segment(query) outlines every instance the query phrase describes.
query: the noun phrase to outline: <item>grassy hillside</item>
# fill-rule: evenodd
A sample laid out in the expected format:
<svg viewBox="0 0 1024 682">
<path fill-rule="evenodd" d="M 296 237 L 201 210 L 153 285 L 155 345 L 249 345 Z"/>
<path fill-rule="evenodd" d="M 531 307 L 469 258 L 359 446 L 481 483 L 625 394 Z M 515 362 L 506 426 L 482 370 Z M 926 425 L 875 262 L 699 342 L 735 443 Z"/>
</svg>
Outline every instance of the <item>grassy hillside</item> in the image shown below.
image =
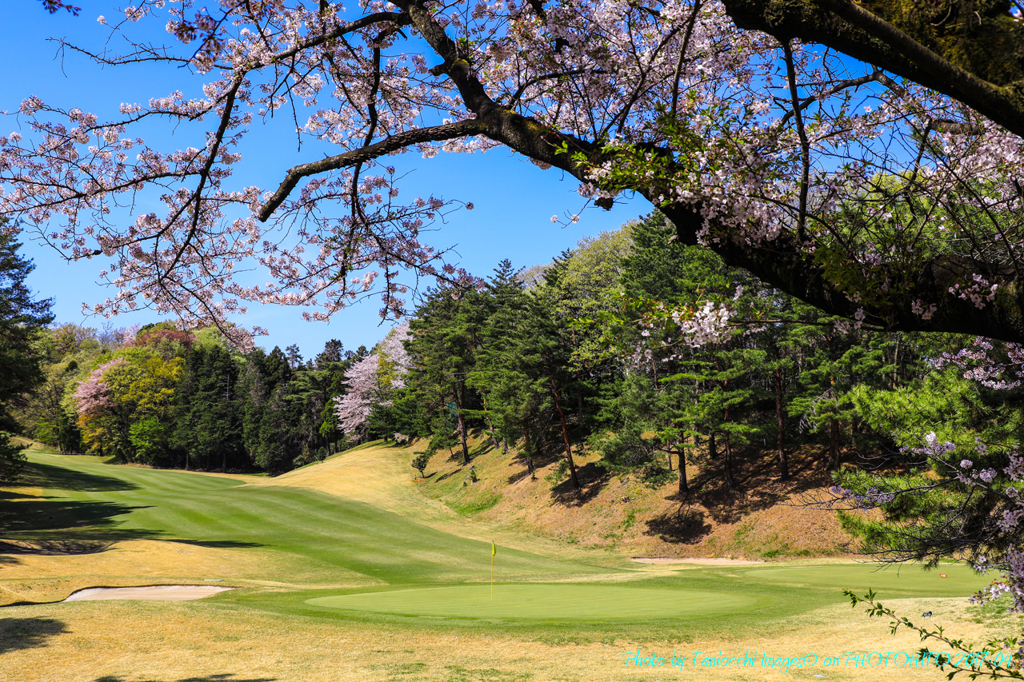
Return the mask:
<svg viewBox="0 0 1024 682">
<path fill-rule="evenodd" d="M 946 577 L 912 568 L 879 573 L 871 566 L 835 560 L 723 566 L 650 566 L 629 561 L 625 553 L 538 537 L 523 519 L 509 521 L 495 515 L 509 499 L 473 516 L 457 513 L 488 492 L 487 455 L 477 458 L 478 482 L 443 491 L 444 482 L 461 476 L 456 467 L 432 489 L 446 504 L 423 495 L 430 484 L 413 480 L 404 450 L 370 445 L 278 478 L 222 476 L 109 465 L 92 458 L 32 453 L 25 485 L 0 488 L 0 597 L 5 602 L 50 602 L 87 586 L 209 582 L 242 588 L 196 602 L 72 602 L 9 606 L 0 610 L 0 680 L 111 682 L 398 680 L 413 682 L 678 680 L 681 671 L 628 667 L 624 657 L 630 652 L 668 656 L 722 651 L 735 656 L 751 649 L 774 656 L 917 649 L 917 636 L 889 637 L 887 627 L 851 612 L 840 588 L 873 589 L 906 613 L 933 611 L 934 621 L 978 640 L 985 629 L 971 618 L 1013 626 L 999 615 L 969 609 L 963 597 L 986 582 L 962 566 L 943 568 Z M 799 670 L 702 668 L 686 672 L 690 680 L 807 680 L 823 672 L 835 680 L 937 679 L 937 670 L 821 668 Z M 489 584 L 492 536 L 498 542 L 492 594 Z"/>
<path fill-rule="evenodd" d="M 596 455 L 576 454 L 583 493 L 573 493 L 567 480 L 557 478 L 558 460 L 544 461 L 532 481 L 524 465 L 477 438 L 472 449 L 472 470 L 447 453 L 434 455 L 417 487 L 424 497 L 441 502 L 460 515 L 544 535 L 565 544 L 644 557 L 717 557 L 764 560 L 851 555 L 856 542 L 842 531 L 833 513 L 808 508 L 807 501 L 832 484 L 816 448 L 805 447 L 790 455 L 791 481 L 778 482 L 773 452 L 746 459 L 735 473 L 740 486 L 729 491 L 714 468 L 687 465 L 691 493 L 680 497 L 675 479 L 654 488 L 634 475 L 611 475 L 597 465 Z M 379 448 L 379 456 L 363 450 L 362 458 L 377 457 L 395 471 L 412 477 L 416 472 L 409 466 L 415 446 Z"/>
</svg>

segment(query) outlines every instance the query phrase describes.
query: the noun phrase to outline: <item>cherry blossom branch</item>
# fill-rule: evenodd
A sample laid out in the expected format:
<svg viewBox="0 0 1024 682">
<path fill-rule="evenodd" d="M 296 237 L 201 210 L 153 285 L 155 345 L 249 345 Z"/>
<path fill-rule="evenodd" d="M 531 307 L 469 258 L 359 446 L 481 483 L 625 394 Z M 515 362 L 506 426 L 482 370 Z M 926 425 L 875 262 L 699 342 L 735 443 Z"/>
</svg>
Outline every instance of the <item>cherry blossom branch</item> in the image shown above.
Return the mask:
<svg viewBox="0 0 1024 682">
<path fill-rule="evenodd" d="M 260 221 L 266 222 L 296 186 L 303 178 L 357 165 L 406 148 L 416 144 L 455 139 L 485 132 L 484 128 L 479 121 L 471 119 L 463 121 L 426 128 L 420 128 L 398 133 L 377 143 L 313 162 L 296 166 L 289 170 L 284 181 L 270 198 L 266 200 L 260 208 L 257 216 Z"/>
<path fill-rule="evenodd" d="M 799 188 L 799 200 L 797 220 L 797 240 L 806 241 L 807 196 L 809 188 L 810 158 L 810 146 L 804 126 L 796 80 L 796 73 L 790 41 L 782 42 L 782 47 L 787 69 L 787 80 L 791 96 L 792 110 L 800 143 L 801 157 L 801 172 Z"/>
<path fill-rule="evenodd" d="M 238 78 L 227 91 L 223 107 L 223 111 L 218 128 L 213 137 L 213 142 L 210 146 L 206 161 L 199 174 L 199 181 L 189 200 L 181 206 L 178 213 L 168 222 L 168 226 L 174 223 L 178 217 L 189 205 L 193 205 L 191 225 L 189 231 L 174 257 L 172 261 L 157 278 L 157 283 L 161 285 L 168 273 L 173 272 L 180 261 L 183 253 L 188 249 L 200 226 L 200 204 L 203 191 L 232 117 L 236 95 L 242 83 L 242 79 Z M 155 240 L 153 252 L 155 261 L 159 252 L 159 239 L 169 227 L 165 227 L 153 236 Z"/>
<path fill-rule="evenodd" d="M 573 69 L 565 71 L 542 74 L 531 78 L 518 87 L 516 91 L 509 100 L 508 107 L 512 108 L 518 103 L 529 87 L 550 80 L 587 74 L 602 75 L 608 72 L 601 69 Z"/>
<path fill-rule="evenodd" d="M 682 45 L 680 49 L 673 77 L 673 83 L 671 99 L 670 114 L 671 119 L 676 120 L 678 113 L 678 100 L 680 92 L 680 83 L 687 52 L 689 48 L 697 18 L 703 6 L 702 0 L 695 0 L 694 4 L 687 22 Z"/>
</svg>

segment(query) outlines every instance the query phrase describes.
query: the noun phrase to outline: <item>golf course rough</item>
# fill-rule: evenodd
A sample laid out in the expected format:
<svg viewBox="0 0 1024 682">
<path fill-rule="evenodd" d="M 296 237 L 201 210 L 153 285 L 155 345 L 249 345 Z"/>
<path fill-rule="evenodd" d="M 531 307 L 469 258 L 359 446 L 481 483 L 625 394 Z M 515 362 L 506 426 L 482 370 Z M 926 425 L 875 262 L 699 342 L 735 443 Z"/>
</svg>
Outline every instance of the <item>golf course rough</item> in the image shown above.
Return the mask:
<svg viewBox="0 0 1024 682">
<path fill-rule="evenodd" d="M 492 591 L 488 585 L 452 586 L 351 594 L 310 599 L 305 603 L 314 606 L 396 615 L 509 620 L 580 621 L 619 621 L 685 618 L 742 612 L 766 605 L 771 600 L 741 593 L 624 587 L 595 584 L 526 584 L 496 584 Z"/>
</svg>

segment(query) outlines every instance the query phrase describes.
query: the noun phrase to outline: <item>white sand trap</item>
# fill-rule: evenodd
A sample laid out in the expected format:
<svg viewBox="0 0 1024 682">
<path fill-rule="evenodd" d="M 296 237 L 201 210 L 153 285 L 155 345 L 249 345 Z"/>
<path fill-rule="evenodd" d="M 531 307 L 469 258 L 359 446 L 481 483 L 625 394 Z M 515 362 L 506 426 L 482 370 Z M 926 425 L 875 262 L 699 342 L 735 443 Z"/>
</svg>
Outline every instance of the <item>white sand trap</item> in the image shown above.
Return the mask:
<svg viewBox="0 0 1024 682">
<path fill-rule="evenodd" d="M 676 564 L 689 564 L 711 566 L 723 566 L 752 565 L 763 564 L 763 561 L 755 561 L 739 560 L 723 558 L 649 558 L 635 557 L 631 560 L 640 563 L 659 565 Z"/>
<path fill-rule="evenodd" d="M 107 588 L 89 588 L 77 591 L 63 601 L 106 600 L 137 600 L 182 601 L 200 599 L 224 591 L 235 588 L 215 586 L 180 585 L 160 585 L 154 586 Z"/>
</svg>

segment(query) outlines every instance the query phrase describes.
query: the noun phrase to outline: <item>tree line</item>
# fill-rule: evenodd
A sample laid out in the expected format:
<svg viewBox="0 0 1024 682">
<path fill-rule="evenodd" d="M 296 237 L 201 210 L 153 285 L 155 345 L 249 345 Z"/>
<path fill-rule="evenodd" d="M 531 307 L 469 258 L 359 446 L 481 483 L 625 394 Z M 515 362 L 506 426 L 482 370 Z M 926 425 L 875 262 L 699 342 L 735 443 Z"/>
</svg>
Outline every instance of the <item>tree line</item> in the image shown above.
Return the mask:
<svg viewBox="0 0 1024 682">
<path fill-rule="evenodd" d="M 615 232 L 584 240 L 545 267 L 522 273 L 504 260 L 483 286 L 441 286 L 426 292 L 409 324 L 391 335 L 391 351 L 366 358 L 367 371 L 349 376 L 372 387 L 345 399 L 347 433 L 352 438 L 425 439 L 418 465 L 443 448 L 469 464 L 469 434 L 477 431 L 494 447 L 518 459 L 532 476 L 539 461 L 560 460 L 555 475 L 579 490 L 574 454 L 582 447 L 601 454 L 600 465 L 613 472 L 631 471 L 657 485 L 675 478 L 679 493 L 689 493 L 688 468 L 698 464 L 730 488 L 742 488 L 737 471 L 772 450 L 776 477 L 785 481 L 794 474 L 789 459 L 796 446 L 813 445 L 821 452 L 818 470 L 840 471 L 844 463 L 864 464 L 863 457 L 883 456 L 890 466 L 902 466 L 905 449 L 923 444 L 926 433 L 938 429 L 961 441 L 979 436 L 1003 453 L 1018 443 L 1021 420 L 1018 388 L 970 380 L 956 354 L 972 341 L 962 336 L 887 331 L 863 322 L 828 315 L 738 269 L 727 267 L 714 252 L 676 242 L 674 226 L 656 212 Z M 993 358 L 1006 350 L 988 341 Z M 394 380 L 395 366 L 406 368 L 399 383 Z"/>
<path fill-rule="evenodd" d="M 822 313 L 739 269 L 726 267 L 713 252 L 679 243 L 665 217 L 656 212 L 617 231 L 585 239 L 549 264 L 523 271 L 503 260 L 488 279 L 471 286 L 440 285 L 424 293 L 413 315 L 373 348 L 346 352 L 337 340 L 306 361 L 297 346 L 239 353 L 214 327 L 187 331 L 165 322 L 130 330 L 50 324 L 49 301 L 34 301 L 23 280 L 31 268 L 9 234 L 0 243 L 0 331 L 5 341 L 0 354 L 0 477 L 11 480 L 25 461 L 20 448 L 8 442 L 13 430 L 69 453 L 88 452 L 151 466 L 281 473 L 370 439 L 417 443 L 412 465 L 422 472 L 439 451 L 467 466 L 481 444 L 521 463 L 524 477 L 555 463 L 550 480 L 579 491 L 578 454 L 585 449 L 610 474 L 627 472 L 653 486 L 673 486 L 684 499 L 700 495 L 687 478 L 695 466 L 722 487 L 742 496 L 750 467 L 768 467 L 779 480 L 831 470 L 835 484 L 822 502 L 841 509 L 845 526 L 886 559 L 935 561 L 950 556 L 986 561 L 1016 560 L 1021 540 L 1020 481 L 1024 480 L 1024 461 L 1018 450 L 1024 423 L 1022 389 L 1014 374 L 1024 360 L 1013 346 L 982 338 L 892 331 Z M 797 471 L 789 459 L 798 446 L 818 454 L 818 462 Z M 847 512 L 872 507 L 884 511 L 880 521 Z"/>
<path fill-rule="evenodd" d="M 115 457 L 118 461 L 187 469 L 283 472 L 338 451 L 345 443 L 337 430 L 331 397 L 344 392 L 345 372 L 366 350 L 345 351 L 340 342 L 332 339 L 314 359 L 304 361 L 297 346 L 267 352 L 259 347 L 243 354 L 229 347 L 223 335 L 213 328 L 185 332 L 164 321 L 137 329 L 100 331 L 68 323 L 41 330 L 34 343 L 42 362 L 42 382 L 18 412 L 24 434 L 68 453 L 86 452 Z"/>
<path fill-rule="evenodd" d="M 739 472 L 772 451 L 777 479 L 793 476 L 790 456 L 799 445 L 819 447 L 819 469 L 836 471 L 857 458 L 883 453 L 896 463 L 901 449 L 923 443 L 925 429 L 947 431 L 958 440 L 979 437 L 1005 451 L 1018 441 L 1021 421 L 1017 387 L 998 390 L 964 378 L 963 337 L 888 331 L 822 313 L 739 269 L 727 267 L 713 252 L 677 242 L 673 225 L 656 212 L 619 230 L 586 239 L 548 264 L 524 271 L 503 260 L 486 281 L 470 285 L 440 285 L 423 293 L 414 314 L 372 349 L 346 350 L 334 340 L 312 359 L 304 361 L 297 346 L 239 353 L 213 328 L 184 331 L 167 322 L 130 330 L 95 330 L 70 324 L 40 328 L 32 342 L 43 380 L 15 411 L 24 434 L 67 452 L 94 452 L 129 462 L 186 469 L 287 471 L 368 439 L 422 440 L 414 466 L 421 469 L 441 449 L 468 465 L 473 434 L 519 462 L 531 477 L 541 465 L 558 462 L 553 477 L 579 490 L 576 456 L 581 449 L 600 454 L 600 465 L 610 472 L 632 472 L 655 486 L 673 481 L 679 493 L 690 493 L 688 473 L 696 464 L 733 490 L 744 488 Z"/>
</svg>

